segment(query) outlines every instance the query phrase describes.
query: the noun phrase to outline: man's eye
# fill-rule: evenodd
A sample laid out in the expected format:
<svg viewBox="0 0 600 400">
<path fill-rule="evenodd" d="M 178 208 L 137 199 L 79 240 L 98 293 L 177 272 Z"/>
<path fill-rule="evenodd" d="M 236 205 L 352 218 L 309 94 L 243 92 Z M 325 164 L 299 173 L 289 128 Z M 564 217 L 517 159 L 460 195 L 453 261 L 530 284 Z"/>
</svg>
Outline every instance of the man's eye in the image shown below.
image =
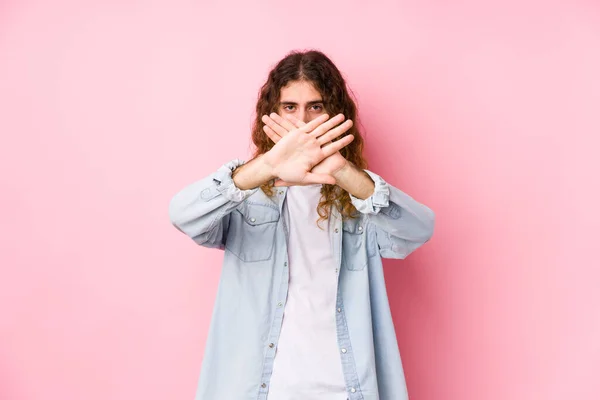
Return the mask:
<svg viewBox="0 0 600 400">
<path fill-rule="evenodd" d="M 292 111 L 294 107 L 295 106 L 290 105 L 286 105 L 285 107 L 284 105 L 284 109 L 287 111 Z"/>
<path fill-rule="evenodd" d="M 323 107 L 320 105 L 314 105 L 313 108 L 316 111 L 321 111 Z"/>
</svg>

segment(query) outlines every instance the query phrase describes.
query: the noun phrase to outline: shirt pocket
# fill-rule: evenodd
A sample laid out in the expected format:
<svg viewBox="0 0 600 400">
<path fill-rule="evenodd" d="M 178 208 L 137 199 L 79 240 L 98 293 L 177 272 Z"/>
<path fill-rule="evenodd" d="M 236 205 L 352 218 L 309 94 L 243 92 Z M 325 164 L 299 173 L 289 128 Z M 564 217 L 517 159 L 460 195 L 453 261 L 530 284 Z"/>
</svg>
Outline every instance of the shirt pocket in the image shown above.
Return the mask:
<svg viewBox="0 0 600 400">
<path fill-rule="evenodd" d="M 281 215 L 277 209 L 267 205 L 244 202 L 242 205 L 232 212 L 230 222 L 229 229 L 225 246 L 229 251 L 242 260 L 246 262 L 251 262 L 262 261 L 270 259 L 272 255 L 275 239 L 277 224 Z"/>
<path fill-rule="evenodd" d="M 366 230 L 362 220 L 359 218 L 344 220 L 342 228 L 343 233 L 342 244 L 342 251 L 343 263 L 348 270 L 363 270 L 367 264 L 368 260 L 368 246 Z"/>
</svg>

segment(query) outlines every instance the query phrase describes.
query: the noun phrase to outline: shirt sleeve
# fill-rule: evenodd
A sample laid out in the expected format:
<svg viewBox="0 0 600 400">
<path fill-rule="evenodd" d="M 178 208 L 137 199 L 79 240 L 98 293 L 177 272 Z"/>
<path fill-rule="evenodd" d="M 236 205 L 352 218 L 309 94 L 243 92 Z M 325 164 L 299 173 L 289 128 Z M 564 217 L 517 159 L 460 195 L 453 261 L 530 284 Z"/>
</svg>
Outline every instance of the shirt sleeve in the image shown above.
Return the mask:
<svg viewBox="0 0 600 400">
<path fill-rule="evenodd" d="M 212 177 L 213 181 L 215 185 L 215 189 L 228 200 L 238 202 L 242 201 L 258 190 L 258 188 L 243 190 L 238 188 L 235 184 L 232 177 L 233 172 L 236 168 L 245 164 L 245 160 L 234 159 L 221 166 Z"/>
<path fill-rule="evenodd" d="M 364 170 L 375 183 L 374 193 L 366 199 L 360 199 L 350 194 L 351 202 L 361 214 L 365 214 L 367 223 L 373 225 L 376 231 L 377 243 L 382 257 L 391 258 L 404 258 L 432 238 L 435 221 L 435 214 L 429 207 L 417 201 L 401 190 L 388 183 L 380 176 L 368 170 Z"/>
<path fill-rule="evenodd" d="M 224 248 L 224 243 L 228 230 L 230 213 L 259 188 L 244 190 L 239 189 L 235 184 L 232 178 L 232 174 L 235 169 L 246 162 L 236 159 L 227 162 L 210 175 L 188 185 L 173 196 L 170 202 L 169 209 L 170 220 L 174 227 L 194 240 L 197 244 L 209 247 Z"/>
</svg>

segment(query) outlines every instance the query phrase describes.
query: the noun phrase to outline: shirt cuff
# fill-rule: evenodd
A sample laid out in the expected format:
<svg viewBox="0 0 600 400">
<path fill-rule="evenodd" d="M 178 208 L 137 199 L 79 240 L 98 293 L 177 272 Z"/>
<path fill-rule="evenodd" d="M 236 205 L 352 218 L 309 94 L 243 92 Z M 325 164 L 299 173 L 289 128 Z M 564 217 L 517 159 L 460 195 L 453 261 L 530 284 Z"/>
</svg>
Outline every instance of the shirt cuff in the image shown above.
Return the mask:
<svg viewBox="0 0 600 400">
<path fill-rule="evenodd" d="M 213 176 L 213 182 L 216 186 L 216 188 L 227 200 L 241 202 L 259 189 L 259 188 L 244 190 L 239 189 L 235 184 L 232 178 L 232 174 L 235 169 L 245 163 L 245 161 L 239 159 L 235 159 L 225 164 L 219 168 Z"/>
<path fill-rule="evenodd" d="M 390 189 L 388 184 L 378 175 L 366 169 L 364 170 L 371 178 L 375 185 L 373 194 L 366 199 L 360 199 L 350 194 L 351 202 L 359 212 L 366 214 L 378 214 L 381 209 L 389 206 Z"/>
</svg>

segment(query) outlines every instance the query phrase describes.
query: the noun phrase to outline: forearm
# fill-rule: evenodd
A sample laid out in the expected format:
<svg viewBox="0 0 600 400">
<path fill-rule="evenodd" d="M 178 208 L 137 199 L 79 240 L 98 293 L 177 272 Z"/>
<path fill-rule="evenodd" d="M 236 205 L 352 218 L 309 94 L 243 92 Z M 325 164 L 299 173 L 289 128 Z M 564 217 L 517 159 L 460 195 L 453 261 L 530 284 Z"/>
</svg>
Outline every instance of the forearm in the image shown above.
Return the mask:
<svg viewBox="0 0 600 400">
<path fill-rule="evenodd" d="M 343 168 L 334 174 L 336 180 L 336 184 L 354 196 L 360 199 L 366 199 L 373 194 L 375 186 L 374 182 L 364 170 L 358 168 L 353 164 L 348 161 Z"/>
<path fill-rule="evenodd" d="M 275 178 L 272 168 L 264 162 L 263 155 L 259 155 L 259 156 L 239 167 L 234 170 L 232 176 L 234 182 L 237 187 L 242 190 L 254 189 L 261 186 L 271 180 Z"/>
</svg>

